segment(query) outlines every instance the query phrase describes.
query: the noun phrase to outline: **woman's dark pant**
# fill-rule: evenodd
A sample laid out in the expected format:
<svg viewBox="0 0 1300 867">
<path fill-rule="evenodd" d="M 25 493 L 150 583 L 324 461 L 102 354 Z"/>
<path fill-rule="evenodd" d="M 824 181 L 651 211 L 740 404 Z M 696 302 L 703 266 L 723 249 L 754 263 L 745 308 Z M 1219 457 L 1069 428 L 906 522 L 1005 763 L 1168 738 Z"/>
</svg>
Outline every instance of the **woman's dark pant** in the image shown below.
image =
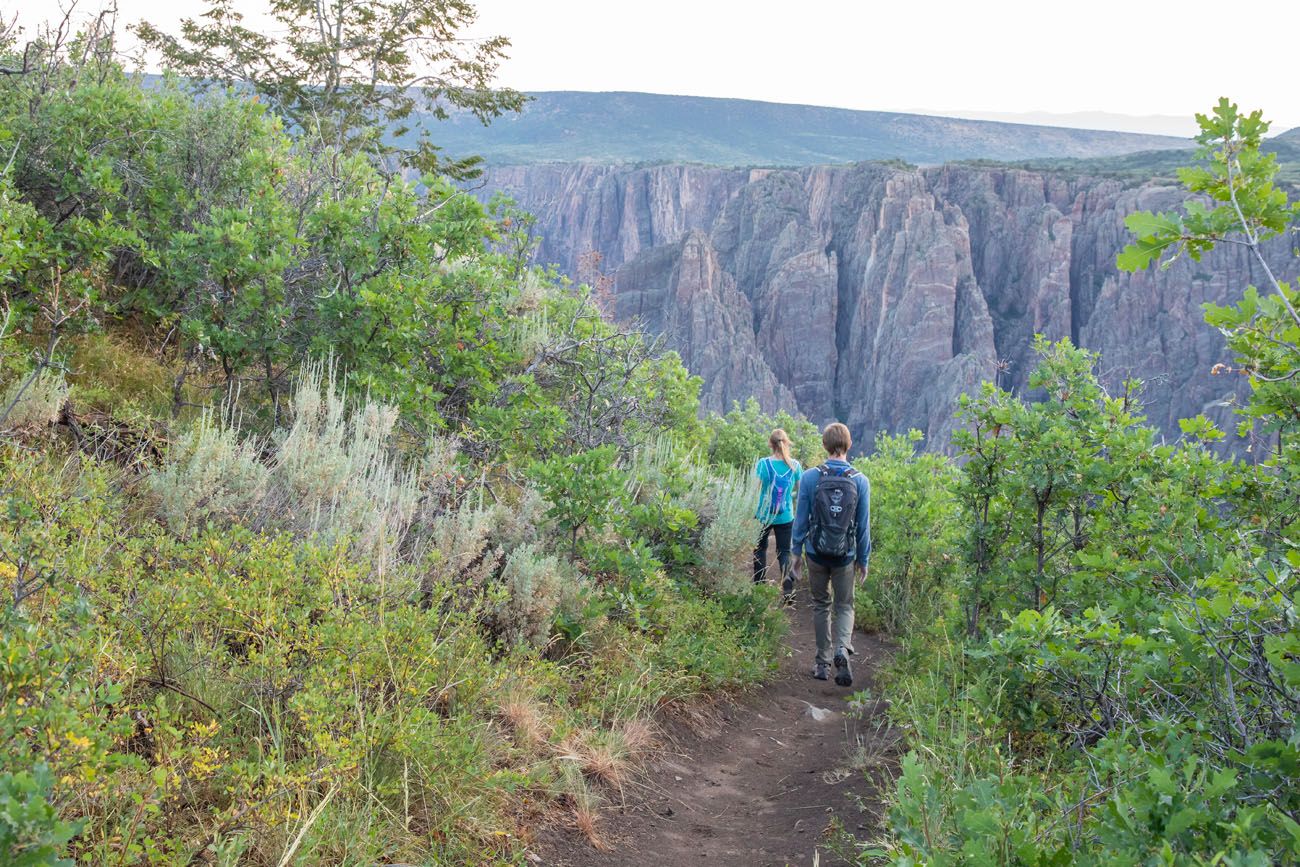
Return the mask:
<svg viewBox="0 0 1300 867">
<path fill-rule="evenodd" d="M 778 561 L 782 578 L 789 576 L 793 521 L 782 524 L 764 525 L 760 534 L 753 558 L 753 580 L 757 583 L 765 580 L 767 565 L 767 553 L 769 534 L 775 534 Z"/>
</svg>

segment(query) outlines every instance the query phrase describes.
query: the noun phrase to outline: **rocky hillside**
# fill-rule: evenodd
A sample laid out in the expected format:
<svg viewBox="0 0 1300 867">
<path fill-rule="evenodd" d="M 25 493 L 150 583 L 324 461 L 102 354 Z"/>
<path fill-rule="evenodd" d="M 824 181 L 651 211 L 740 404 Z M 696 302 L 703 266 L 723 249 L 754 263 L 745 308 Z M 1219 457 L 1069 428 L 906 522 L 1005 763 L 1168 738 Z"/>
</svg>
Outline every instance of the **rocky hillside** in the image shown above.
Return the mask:
<svg viewBox="0 0 1300 867">
<path fill-rule="evenodd" d="M 1198 263 L 1180 259 L 1167 269 L 1129 275 L 1116 272 L 1114 256 L 1129 239 L 1122 219 L 1136 209 L 1172 209 L 1182 197 L 1174 186 L 1016 169 L 962 166 L 909 170 L 876 164 L 792 170 L 734 170 L 677 166 L 635 168 L 565 165 L 496 168 L 487 175 L 490 190 L 503 190 L 539 217 L 540 258 L 574 274 L 584 253 L 598 252 L 612 281 L 616 314 L 663 333 L 705 383 L 705 407 L 720 410 L 754 395 L 767 409 L 795 408 L 816 421 L 844 418 L 863 444 L 881 430 L 921 429 L 940 448 L 951 433 L 957 395 L 996 375 L 1007 388 L 1024 389 L 1034 333 L 1070 338 L 1103 354 L 1103 374 L 1112 383 L 1132 375 L 1147 381 L 1146 404 L 1152 421 L 1174 436 L 1179 418 L 1201 412 L 1226 422 L 1240 382 L 1210 375 L 1213 364 L 1226 359 L 1220 338 L 1202 322 L 1201 304 L 1235 298 L 1257 273 L 1244 251 L 1228 246 Z M 1280 245 L 1276 259 L 1292 268 L 1294 261 Z"/>
<path fill-rule="evenodd" d="M 742 100 L 637 93 L 537 92 L 519 115 L 502 116 L 486 128 L 470 114 L 457 114 L 443 122 L 428 124 L 438 144 L 452 154 L 481 154 L 491 164 L 526 164 L 551 161 L 592 161 L 602 163 L 675 162 L 733 166 L 795 166 L 893 159 L 928 165 L 963 159 L 1019 160 L 1042 157 L 1099 157 L 1187 145 L 1187 141 L 1165 136 L 962 119 L 915 114 L 854 110 Z M 419 123 L 408 134 L 419 135 Z"/>
</svg>

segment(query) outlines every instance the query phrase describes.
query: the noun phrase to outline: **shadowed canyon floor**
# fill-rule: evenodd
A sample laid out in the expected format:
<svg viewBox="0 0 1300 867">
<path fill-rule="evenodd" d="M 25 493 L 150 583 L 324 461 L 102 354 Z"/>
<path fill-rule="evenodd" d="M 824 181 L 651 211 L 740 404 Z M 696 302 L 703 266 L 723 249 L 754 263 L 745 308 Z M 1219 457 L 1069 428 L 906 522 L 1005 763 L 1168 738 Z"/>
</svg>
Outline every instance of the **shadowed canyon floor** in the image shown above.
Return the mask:
<svg viewBox="0 0 1300 867">
<path fill-rule="evenodd" d="M 880 815 L 879 789 L 892 780 L 897 739 L 888 727 L 877 673 L 891 650 L 875 636 L 856 636 L 855 685 L 847 689 L 809 677 L 815 650 L 805 592 L 791 615 L 791 628 L 780 673 L 769 685 L 706 720 L 697 720 L 673 734 L 662 758 L 625 793 L 624 803 L 604 810 L 600 830 L 609 851 L 597 851 L 575 833 L 552 835 L 539 850 L 544 864 L 560 867 L 731 865 L 750 867 L 841 864 L 845 832 L 860 840 L 876 837 Z"/>
</svg>

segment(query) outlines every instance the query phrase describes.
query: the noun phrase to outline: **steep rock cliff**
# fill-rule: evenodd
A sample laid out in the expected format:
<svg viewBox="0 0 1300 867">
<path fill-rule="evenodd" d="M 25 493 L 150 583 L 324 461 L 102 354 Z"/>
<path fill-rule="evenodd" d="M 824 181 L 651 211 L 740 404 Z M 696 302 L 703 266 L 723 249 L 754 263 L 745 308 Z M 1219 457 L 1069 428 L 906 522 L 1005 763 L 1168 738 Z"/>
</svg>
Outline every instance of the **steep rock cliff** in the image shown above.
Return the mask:
<svg viewBox="0 0 1300 867">
<path fill-rule="evenodd" d="M 496 168 L 488 176 L 489 189 L 504 191 L 539 218 L 539 259 L 576 274 L 581 256 L 596 251 L 613 280 L 616 314 L 662 334 L 704 381 L 704 406 L 717 411 L 754 395 L 766 409 L 798 409 L 816 422 L 845 419 L 863 445 L 879 431 L 919 427 L 937 448 L 948 441 L 958 395 L 995 376 L 1012 390 L 1023 389 L 1032 366 L 1032 336 L 1065 337 L 1102 353 L 1102 375 L 1111 383 L 1133 375 L 1147 381 L 1145 403 L 1150 419 L 1175 436 L 1177 419 L 1202 412 L 1227 422 L 1240 383 L 1209 374 L 1214 362 L 1226 360 L 1221 338 L 1202 322 L 1201 304 L 1234 298 L 1260 275 L 1244 250 L 1226 246 L 1198 263 L 1183 259 L 1163 270 L 1121 275 L 1113 260 L 1129 237 L 1122 220 L 1134 210 L 1175 208 L 1182 194 L 1172 187 L 1013 169 L 954 166 L 911 170 L 876 164 L 794 170 L 739 170 L 678 166 L 639 168 L 563 165 Z M 1288 248 L 1279 244 L 1272 258 L 1295 272 Z"/>
</svg>

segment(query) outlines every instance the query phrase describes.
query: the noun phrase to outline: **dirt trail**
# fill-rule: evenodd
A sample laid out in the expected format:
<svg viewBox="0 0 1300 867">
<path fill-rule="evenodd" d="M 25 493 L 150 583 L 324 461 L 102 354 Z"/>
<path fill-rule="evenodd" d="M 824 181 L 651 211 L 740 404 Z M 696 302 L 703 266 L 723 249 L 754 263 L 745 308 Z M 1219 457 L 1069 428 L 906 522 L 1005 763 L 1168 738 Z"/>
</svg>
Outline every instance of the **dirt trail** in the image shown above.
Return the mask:
<svg viewBox="0 0 1300 867">
<path fill-rule="evenodd" d="M 720 712 L 720 719 L 677 732 L 664 758 L 651 768 L 641 785 L 628 789 L 625 804 L 603 812 L 601 829 L 613 851 L 599 853 L 574 833 L 550 838 L 540 849 L 544 864 L 556 867 L 675 867 L 700 864 L 756 867 L 845 863 L 835 853 L 833 824 L 862 840 L 874 837 L 879 819 L 879 788 L 892 778 L 894 738 L 888 729 L 881 700 L 868 701 L 860 716 L 849 709 L 849 697 L 865 689 L 873 699 L 882 695 L 875 674 L 890 651 L 881 641 L 861 634 L 855 637 L 854 685 L 847 689 L 810 678 L 815 649 L 806 597 L 790 612 L 791 629 L 780 674 L 762 690 Z"/>
</svg>

